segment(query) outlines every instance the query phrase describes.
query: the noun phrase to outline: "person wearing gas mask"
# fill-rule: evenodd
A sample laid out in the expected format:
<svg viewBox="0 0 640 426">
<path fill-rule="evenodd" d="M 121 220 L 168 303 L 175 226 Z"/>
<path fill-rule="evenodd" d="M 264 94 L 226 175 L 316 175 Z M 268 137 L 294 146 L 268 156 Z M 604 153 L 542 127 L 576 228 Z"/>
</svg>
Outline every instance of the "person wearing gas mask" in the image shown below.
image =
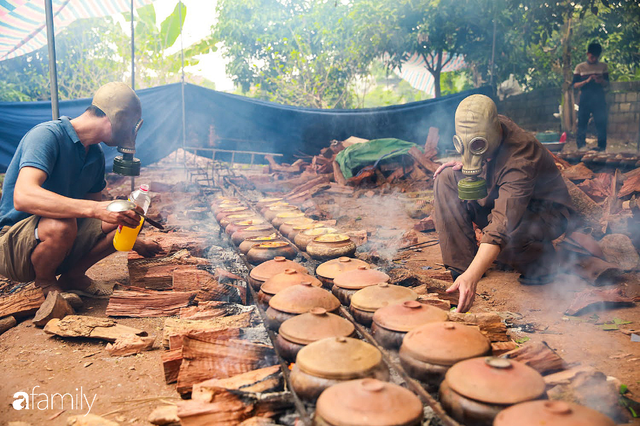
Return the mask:
<svg viewBox="0 0 640 426">
<path fill-rule="evenodd" d="M 451 292 L 460 291 L 457 312 L 467 312 L 473 304 L 478 282 L 495 261 L 510 265 L 521 274 L 519 281 L 523 284 L 544 284 L 553 280 L 555 252 L 552 241 L 567 232 L 574 210 L 567 188 L 550 152 L 532 135 L 519 127 L 507 117 L 498 115 L 494 102 L 485 95 L 471 95 L 461 102 L 456 111 L 454 144 L 457 151 L 462 157 L 462 161 L 450 161 L 440 166 L 434 174 L 435 221 L 440 240 L 443 262 L 454 278 L 454 284 L 446 291 Z M 477 244 L 474 224 L 483 231 L 481 242 Z"/>
<path fill-rule="evenodd" d="M 142 123 L 140 101 L 135 92 L 124 83 L 112 82 L 101 87 L 94 95 L 91 106 L 79 117 L 72 119 L 65 117 L 37 125 L 22 138 L 6 172 L 0 205 L 0 274 L 12 280 L 23 282 L 33 281 L 46 294 L 50 291 L 73 291 L 87 296 L 103 297 L 112 292 L 110 288 L 100 286 L 88 278 L 85 273 L 91 266 L 115 251 L 112 243 L 117 225 L 136 227 L 141 219 L 134 211 L 112 212 L 107 210 L 108 201 L 101 202 L 101 192 L 105 187 L 105 157 L 99 142 L 118 147 L 123 152 L 134 152 L 136 134 Z M 134 248 L 140 255 L 151 256 L 161 251 L 159 244 L 140 239 Z"/>
</svg>

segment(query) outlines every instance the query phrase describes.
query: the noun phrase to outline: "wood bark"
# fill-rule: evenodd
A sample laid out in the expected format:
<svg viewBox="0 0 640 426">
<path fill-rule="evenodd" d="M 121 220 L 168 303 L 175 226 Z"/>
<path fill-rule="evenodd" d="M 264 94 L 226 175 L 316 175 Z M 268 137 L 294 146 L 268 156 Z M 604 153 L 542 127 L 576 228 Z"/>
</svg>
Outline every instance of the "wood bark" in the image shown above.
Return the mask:
<svg viewBox="0 0 640 426">
<path fill-rule="evenodd" d="M 202 340 L 225 340 L 235 338 L 239 338 L 241 328 L 227 328 L 220 330 L 200 330 L 194 331 L 184 334 L 176 334 L 169 336 L 169 349 L 171 350 L 182 349 L 184 338 L 189 337 Z"/>
<path fill-rule="evenodd" d="M 62 319 L 58 319 L 54 318 L 47 323 L 44 329 L 45 333 L 56 335 L 62 337 L 76 337 L 93 338 L 115 342 L 117 338 L 125 334 L 134 334 L 140 336 L 148 336 L 147 332 L 134 328 L 122 325 L 111 319 L 105 318 L 90 317 L 77 315 L 69 315 Z"/>
<path fill-rule="evenodd" d="M 12 316 L 19 318 L 34 314 L 44 302 L 45 298 L 41 289 L 37 288 L 34 284 L 30 284 L 22 290 L 12 294 L 0 297 L 0 318 L 7 316 Z"/>
<path fill-rule="evenodd" d="M 334 160 L 332 164 L 333 164 L 333 174 L 335 182 L 339 185 L 344 186 L 346 185 L 346 180 L 342 172 L 339 164 Z"/>
<path fill-rule="evenodd" d="M 408 150 L 408 154 L 423 168 L 431 174 L 435 172 L 440 165 L 440 164 L 435 162 L 428 158 L 416 147 L 413 147 Z"/>
<path fill-rule="evenodd" d="M 516 360 L 529 366 L 543 375 L 565 370 L 567 365 L 563 359 L 552 349 L 544 342 L 532 342 L 526 344 L 521 347 L 508 352 L 503 356 L 506 358 Z"/>
<path fill-rule="evenodd" d="M 196 292 L 142 292 L 117 290 L 111 295 L 106 311 L 106 316 L 139 317 L 165 317 L 177 315 L 180 309 L 188 306 L 196 298 Z"/>
<path fill-rule="evenodd" d="M 128 259 L 128 267 L 130 279 L 130 283 L 135 286 L 144 287 L 144 278 L 150 268 L 154 268 L 162 266 L 193 265 L 208 265 L 210 264 L 209 260 L 197 257 L 191 256 L 185 248 L 170 255 L 152 258 L 135 258 L 130 256 Z"/>
<path fill-rule="evenodd" d="M 510 351 L 517 349 L 518 345 L 513 341 L 506 342 L 494 342 L 491 344 L 492 354 L 494 357 L 498 357 Z"/>
<path fill-rule="evenodd" d="M 229 328 L 242 328 L 251 326 L 251 312 L 244 312 L 240 314 L 217 318 L 209 320 L 186 320 L 174 318 L 169 318 L 165 320 L 163 331 L 163 338 L 162 343 L 165 348 L 170 348 L 170 336 L 175 335 L 185 335 L 191 332 L 203 330 L 207 330 L 211 331 L 222 330 Z"/>
<path fill-rule="evenodd" d="M 9 317 L 1 318 L 0 321 L 0 335 L 1 335 L 8 330 L 13 327 L 17 325 L 17 323 L 16 319 L 12 316 L 7 316 Z"/>
<path fill-rule="evenodd" d="M 177 381 L 181 363 L 182 363 L 182 348 L 180 347 L 179 349 L 171 350 L 162 354 L 161 359 L 165 378 L 165 382 L 168 384 L 176 383 Z"/>
<path fill-rule="evenodd" d="M 172 273 L 172 287 L 174 291 L 193 292 L 197 293 L 195 300 L 196 302 L 217 301 L 221 301 L 241 303 L 246 303 L 246 288 L 239 285 L 228 283 L 221 283 L 210 273 L 204 270 L 184 268 L 186 269 L 175 269 Z"/>
<path fill-rule="evenodd" d="M 74 310 L 58 291 L 50 291 L 45 300 L 36 313 L 33 319 L 33 324 L 39 327 L 44 327 L 51 319 L 56 318 L 61 319 L 68 315 L 74 314 Z"/>
<path fill-rule="evenodd" d="M 207 402 L 214 402 L 217 395 L 221 390 L 239 390 L 245 392 L 252 392 L 257 393 L 272 392 L 283 387 L 283 377 L 279 365 L 276 365 L 251 371 L 224 379 L 212 379 L 193 385 L 192 399 Z"/>
<path fill-rule="evenodd" d="M 506 342 L 510 340 L 507 334 L 507 329 L 506 324 L 503 323 L 499 315 L 492 313 L 477 313 L 473 314 L 469 313 L 461 313 L 449 312 L 449 321 L 458 322 L 471 326 L 477 326 L 483 335 L 484 335 L 492 342 Z"/>
<path fill-rule="evenodd" d="M 151 336 L 143 337 L 131 334 L 120 335 L 114 344 L 108 343 L 105 350 L 112 356 L 125 356 L 137 354 L 143 351 L 151 350 L 155 341 L 155 336 Z"/>
</svg>

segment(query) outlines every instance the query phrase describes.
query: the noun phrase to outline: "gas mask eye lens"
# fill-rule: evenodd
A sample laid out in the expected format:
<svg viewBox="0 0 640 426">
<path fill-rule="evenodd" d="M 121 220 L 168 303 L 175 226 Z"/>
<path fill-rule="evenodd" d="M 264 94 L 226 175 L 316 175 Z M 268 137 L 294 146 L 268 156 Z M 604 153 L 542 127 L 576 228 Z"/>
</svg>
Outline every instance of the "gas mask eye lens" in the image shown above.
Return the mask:
<svg viewBox="0 0 640 426">
<path fill-rule="evenodd" d="M 477 137 L 471 140 L 469 144 L 469 148 L 472 153 L 476 155 L 480 155 L 487 151 L 488 147 L 488 143 L 486 139 Z"/>
<path fill-rule="evenodd" d="M 453 140 L 454 146 L 457 152 L 462 155 L 464 151 L 464 147 L 462 141 L 458 135 L 454 135 L 453 138 Z"/>
</svg>

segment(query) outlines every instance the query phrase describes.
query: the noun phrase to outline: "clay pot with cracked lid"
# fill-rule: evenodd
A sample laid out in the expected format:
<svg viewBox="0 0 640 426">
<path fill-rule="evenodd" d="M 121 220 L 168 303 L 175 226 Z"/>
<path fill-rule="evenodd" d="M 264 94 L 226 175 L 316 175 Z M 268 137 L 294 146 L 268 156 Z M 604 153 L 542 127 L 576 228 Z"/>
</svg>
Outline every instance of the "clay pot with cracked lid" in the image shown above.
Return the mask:
<svg viewBox="0 0 640 426">
<path fill-rule="evenodd" d="M 283 322 L 279 328 L 275 343 L 282 357 L 289 362 L 294 362 L 299 351 L 305 346 L 319 340 L 331 337 L 351 337 L 355 336 L 355 328 L 351 322 L 337 315 L 328 312 L 323 308 L 312 308 L 308 313 L 302 314 L 294 317 Z"/>
<path fill-rule="evenodd" d="M 314 259 L 319 260 L 327 260 L 345 256 L 354 256 L 357 247 L 347 234 L 333 233 L 318 236 L 308 243 L 306 249 L 307 253 Z"/>
<path fill-rule="evenodd" d="M 225 232 L 229 235 L 231 235 L 238 230 L 247 228 L 252 226 L 263 225 L 267 223 L 264 219 L 256 217 L 251 218 L 247 219 L 242 218 L 238 219 L 229 219 L 229 224 L 225 228 Z"/>
<path fill-rule="evenodd" d="M 404 302 L 418 299 L 417 293 L 409 288 L 386 283 L 383 283 L 372 286 L 366 287 L 358 291 L 352 296 L 350 306 L 350 311 L 356 321 L 368 327 L 371 326 L 375 312 L 381 308 L 390 305 L 399 304 Z"/>
<path fill-rule="evenodd" d="M 275 275 L 264 282 L 261 286 L 257 296 L 258 302 L 263 304 L 264 307 L 268 306 L 269 300 L 277 293 L 289 287 L 307 282 L 309 282 L 316 287 L 321 287 L 322 283 L 316 278 L 312 276 L 294 269 L 290 268 L 281 273 Z"/>
<path fill-rule="evenodd" d="M 299 210 L 294 210 L 288 211 L 278 213 L 274 219 L 272 220 L 272 224 L 274 227 L 279 229 L 285 222 L 285 221 L 294 219 L 305 218 L 305 214 Z"/>
<path fill-rule="evenodd" d="M 327 234 L 336 233 L 337 229 L 329 227 L 319 227 L 315 228 L 304 230 L 298 233 L 294 238 L 294 244 L 301 250 L 306 251 L 308 245 L 312 240 L 318 236 Z"/>
<path fill-rule="evenodd" d="M 297 212 L 301 211 L 296 207 L 288 204 L 286 205 L 277 205 L 269 207 L 264 211 L 263 215 L 269 222 L 273 222 L 277 215 L 281 213 L 288 212 Z"/>
<path fill-rule="evenodd" d="M 352 296 L 359 290 L 366 287 L 382 283 L 388 283 L 390 277 L 385 273 L 375 269 L 371 269 L 367 266 L 363 265 L 359 265 L 357 269 L 345 272 L 336 276 L 333 280 L 332 292 L 344 305 L 349 306 Z"/>
<path fill-rule="evenodd" d="M 235 214 L 245 214 L 249 212 L 251 212 L 249 208 L 245 206 L 236 206 L 234 207 L 230 207 L 223 209 L 220 210 L 216 215 L 216 219 L 219 223 L 224 217 Z"/>
<path fill-rule="evenodd" d="M 293 238 L 290 237 L 290 235 L 293 230 L 295 226 L 300 225 L 316 223 L 315 220 L 308 217 L 304 216 L 285 220 L 283 224 L 278 228 L 281 234 L 293 241 Z"/>
<path fill-rule="evenodd" d="M 546 399 L 545 382 L 541 375 L 534 369 L 520 362 L 503 358 L 491 357 L 479 357 L 461 361 L 453 366 L 448 370 L 439 390 L 440 401 L 444 409 L 456 420 L 464 424 L 470 424 L 482 426 L 491 426 L 498 413 L 504 409 L 515 404 L 540 399 Z"/>
<path fill-rule="evenodd" d="M 337 312 L 340 307 L 340 302 L 329 292 L 321 288 L 315 287 L 309 281 L 304 283 L 286 288 L 273 296 L 269 301 L 269 307 L 266 312 L 266 326 L 273 330 L 277 331 L 283 322 L 298 315 L 309 312 L 313 308 L 319 307 L 333 313 Z"/>
<path fill-rule="evenodd" d="M 287 269 L 293 269 L 302 273 L 308 273 L 307 269 L 302 265 L 296 262 L 287 259 L 283 257 L 277 257 L 272 260 L 263 263 L 251 269 L 248 280 L 249 284 L 257 291 L 259 291 L 263 283 L 273 276 L 283 272 Z"/>
<path fill-rule="evenodd" d="M 408 332 L 422 325 L 434 322 L 445 322 L 447 319 L 447 312 L 434 306 L 423 304 L 418 301 L 407 301 L 400 304 L 392 305 L 378 309 L 373 316 L 372 330 L 372 334 L 378 343 L 382 346 L 388 349 L 399 349 L 405 336 Z"/>
<path fill-rule="evenodd" d="M 450 322 L 433 322 L 415 328 L 405 335 L 399 353 L 400 363 L 409 375 L 425 384 L 429 390 L 435 390 L 440 384 L 449 368 L 456 363 L 467 359 L 490 354 L 491 348 L 490 341 L 476 328 L 470 327 L 463 324 Z"/>
<path fill-rule="evenodd" d="M 370 344 L 354 338 L 343 337 L 321 339 L 308 345 L 299 351 L 290 376 L 291 385 L 300 398 L 309 401 L 315 401 L 324 390 L 333 385 L 350 380 L 366 378 L 373 378 L 384 381 L 389 381 L 389 370 L 382 360 L 382 356 L 379 350 Z"/>
<path fill-rule="evenodd" d="M 275 203 L 284 201 L 283 200 L 283 198 L 277 197 L 266 197 L 268 198 L 263 198 L 256 202 L 255 207 L 259 210 L 267 206 L 273 205 Z"/>
<path fill-rule="evenodd" d="M 250 211 L 245 211 L 247 212 L 243 212 L 236 214 L 231 214 L 224 217 L 220 219 L 219 223 L 222 228 L 225 228 L 234 221 L 242 221 L 256 219 L 262 219 L 254 213 Z"/>
<path fill-rule="evenodd" d="M 344 257 L 330 260 L 319 265 L 316 269 L 315 273 L 327 288 L 331 289 L 333 285 L 333 280 L 339 275 L 348 271 L 354 270 L 361 266 L 371 268 L 372 266 L 365 262 L 356 258 Z"/>
<path fill-rule="evenodd" d="M 264 236 L 250 237 L 245 239 L 238 247 L 241 253 L 246 255 L 251 248 L 256 244 L 268 242 L 284 241 L 274 232 Z"/>
<path fill-rule="evenodd" d="M 492 426 L 538 426 L 542 425 L 547 426 L 616 426 L 615 422 L 605 415 L 593 409 L 570 402 L 555 400 L 539 400 L 533 401 L 525 402 L 511 406 L 501 411 L 496 417 Z"/>
<path fill-rule="evenodd" d="M 423 417 L 423 405 L 419 398 L 409 390 L 395 384 L 381 381 L 374 379 L 367 378 L 345 382 L 332 386 L 324 391 L 317 400 L 313 423 L 317 426 L 350 426 L 367 425 L 388 426 L 421 426 Z"/>
<path fill-rule="evenodd" d="M 232 233 L 231 237 L 232 243 L 238 246 L 246 239 L 256 237 L 267 236 L 273 234 L 275 235 L 275 229 L 270 225 L 266 223 L 259 225 L 254 225 L 239 229 L 233 233 Z"/>
<path fill-rule="evenodd" d="M 247 261 L 252 264 L 255 265 L 274 259 L 276 257 L 284 257 L 288 259 L 294 259 L 297 255 L 297 250 L 289 243 L 285 241 L 273 241 L 269 242 L 264 242 L 253 245 L 246 254 Z"/>
</svg>

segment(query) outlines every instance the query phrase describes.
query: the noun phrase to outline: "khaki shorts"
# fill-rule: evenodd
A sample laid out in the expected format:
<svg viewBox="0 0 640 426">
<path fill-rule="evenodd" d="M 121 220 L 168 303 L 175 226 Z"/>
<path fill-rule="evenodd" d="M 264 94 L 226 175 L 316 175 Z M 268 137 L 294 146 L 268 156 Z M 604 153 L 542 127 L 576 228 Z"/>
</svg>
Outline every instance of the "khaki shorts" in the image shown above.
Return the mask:
<svg viewBox="0 0 640 426">
<path fill-rule="evenodd" d="M 39 242 L 35 237 L 35 232 L 41 217 L 33 215 L 11 226 L 4 226 L 0 232 L 0 275 L 18 282 L 27 282 L 35 279 L 35 272 L 31 260 L 31 254 Z M 77 220 L 78 227 L 77 235 L 71 250 L 56 271 L 58 275 L 66 272 L 87 254 L 105 235 L 102 231 L 102 224 L 100 220 L 94 219 L 82 218 Z"/>
</svg>

